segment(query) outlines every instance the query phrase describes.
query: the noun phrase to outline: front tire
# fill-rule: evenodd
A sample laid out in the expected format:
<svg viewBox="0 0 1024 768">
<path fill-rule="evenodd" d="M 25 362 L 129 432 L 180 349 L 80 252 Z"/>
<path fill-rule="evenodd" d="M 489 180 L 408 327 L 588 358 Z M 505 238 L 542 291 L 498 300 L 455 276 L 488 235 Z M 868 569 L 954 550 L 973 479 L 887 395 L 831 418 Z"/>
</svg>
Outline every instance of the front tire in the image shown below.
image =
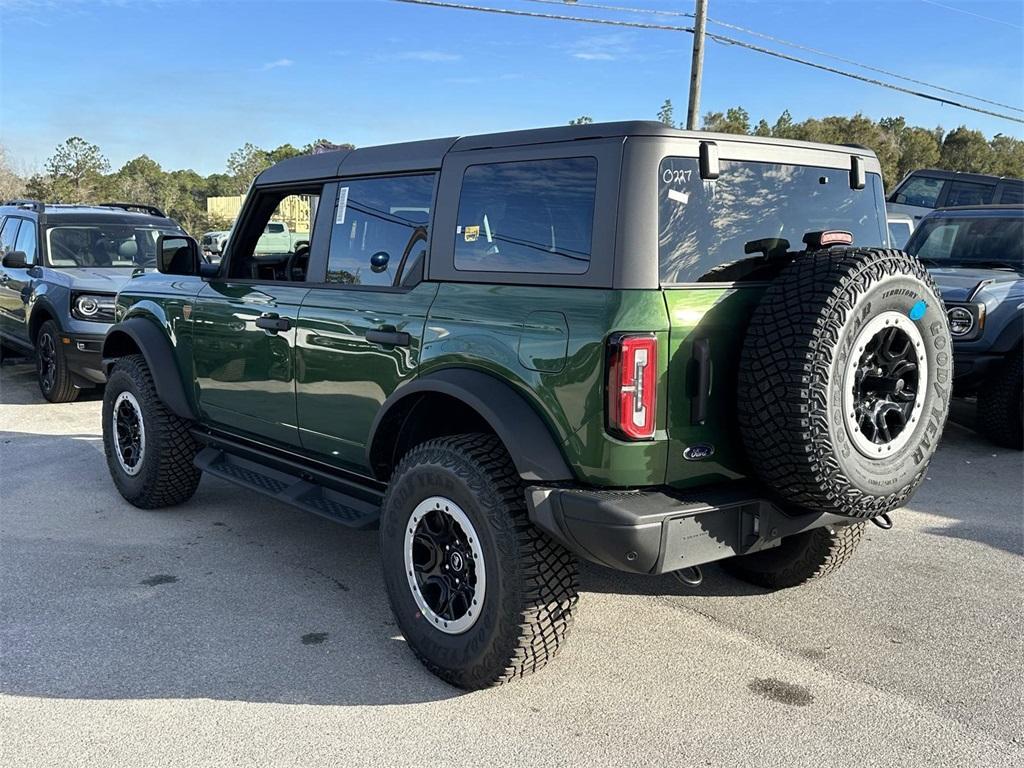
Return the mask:
<svg viewBox="0 0 1024 768">
<path fill-rule="evenodd" d="M 543 667 L 558 651 L 571 626 L 577 595 L 576 563 L 573 555 L 533 526 L 527 516 L 523 486 L 505 449 L 493 435 L 469 434 L 432 440 L 411 449 L 394 472 L 383 506 L 380 531 L 385 584 L 396 620 L 414 654 L 436 675 L 459 688 L 477 689 L 507 682 Z"/>
<path fill-rule="evenodd" d="M 132 355 L 118 359 L 110 375 L 104 393 L 102 414 L 104 447 L 110 474 L 119 492 L 130 503 L 139 508 L 148 509 L 177 505 L 189 499 L 196 490 L 201 474 L 193 463 L 198 447 L 189 430 L 189 423 L 168 410 L 158 397 L 150 371 L 142 355 Z"/>
<path fill-rule="evenodd" d="M 1024 447 L 1024 409 L 1021 402 L 1024 397 L 1024 349 L 1019 348 L 1008 357 L 1003 365 L 978 393 L 977 420 L 978 430 L 993 442 L 1004 447 L 1020 449 Z"/>
<path fill-rule="evenodd" d="M 41 326 L 36 336 L 35 347 L 37 378 L 41 393 L 50 403 L 66 403 L 76 400 L 80 391 L 72 381 L 59 329 L 54 320 L 47 320 Z"/>
<path fill-rule="evenodd" d="M 837 528 L 827 527 L 815 529 L 783 538 L 778 547 L 760 552 L 731 558 L 722 562 L 724 569 L 740 579 L 765 588 L 774 590 L 794 587 L 827 576 L 840 568 L 851 558 L 863 535 L 865 523 L 858 523 Z"/>
</svg>

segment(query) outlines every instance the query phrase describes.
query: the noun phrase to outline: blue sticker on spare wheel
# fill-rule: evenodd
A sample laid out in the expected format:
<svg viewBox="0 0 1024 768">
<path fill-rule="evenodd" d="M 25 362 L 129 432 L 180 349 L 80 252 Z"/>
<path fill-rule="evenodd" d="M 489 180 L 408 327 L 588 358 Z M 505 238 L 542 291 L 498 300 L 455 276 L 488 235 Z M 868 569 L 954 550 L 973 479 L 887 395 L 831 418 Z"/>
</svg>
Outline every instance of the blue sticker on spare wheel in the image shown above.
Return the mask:
<svg viewBox="0 0 1024 768">
<path fill-rule="evenodd" d="M 925 300 L 918 300 L 911 308 L 908 313 L 909 318 L 914 321 L 920 320 L 925 315 L 927 307 L 927 304 Z"/>
</svg>

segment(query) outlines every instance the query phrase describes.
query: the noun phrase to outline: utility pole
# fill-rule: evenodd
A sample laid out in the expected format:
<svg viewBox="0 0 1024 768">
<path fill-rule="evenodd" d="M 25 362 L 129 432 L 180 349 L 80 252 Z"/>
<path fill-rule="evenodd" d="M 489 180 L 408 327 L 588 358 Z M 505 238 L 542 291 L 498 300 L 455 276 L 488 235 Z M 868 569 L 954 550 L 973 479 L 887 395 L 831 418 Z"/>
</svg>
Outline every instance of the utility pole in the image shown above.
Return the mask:
<svg viewBox="0 0 1024 768">
<path fill-rule="evenodd" d="M 700 106 L 700 96 L 703 68 L 703 56 L 708 0 L 695 0 L 695 17 L 688 110 L 687 115 L 687 130 L 698 130 Z"/>
</svg>

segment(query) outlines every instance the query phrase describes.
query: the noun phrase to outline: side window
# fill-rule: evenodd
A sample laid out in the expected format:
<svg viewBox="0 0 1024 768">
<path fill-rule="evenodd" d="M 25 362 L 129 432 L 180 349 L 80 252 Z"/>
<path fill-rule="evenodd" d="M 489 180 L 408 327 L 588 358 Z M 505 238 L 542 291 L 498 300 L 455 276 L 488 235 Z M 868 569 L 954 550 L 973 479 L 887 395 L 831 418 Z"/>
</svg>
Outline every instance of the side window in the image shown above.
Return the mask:
<svg viewBox="0 0 1024 768">
<path fill-rule="evenodd" d="M 923 176 L 913 176 L 898 190 L 895 202 L 904 204 L 931 208 L 935 208 L 944 183 L 944 180 Z"/>
<path fill-rule="evenodd" d="M 323 186 L 318 185 L 314 187 L 290 190 L 262 190 L 253 192 L 257 197 L 247 209 L 246 221 L 238 223 L 228 241 L 229 278 L 268 281 L 304 282 L 308 267 L 313 225 Z"/>
<path fill-rule="evenodd" d="M 954 223 L 936 226 L 928 235 L 924 243 L 920 246 L 916 255 L 921 259 L 945 260 L 950 257 L 954 241 L 961 225 Z"/>
<path fill-rule="evenodd" d="M 24 220 L 18 234 L 14 250 L 23 251 L 26 255 L 26 263 L 33 266 L 36 262 L 36 253 L 37 247 L 36 232 L 36 228 L 33 222 Z"/>
<path fill-rule="evenodd" d="M 996 186 L 962 181 L 952 181 L 944 205 L 948 207 L 974 205 L 986 205 L 992 202 Z"/>
<path fill-rule="evenodd" d="M 8 217 L 0 230 L 0 257 L 14 250 L 17 238 L 18 230 L 21 219 L 14 217 Z"/>
<path fill-rule="evenodd" d="M 428 174 L 341 181 L 331 238 L 326 276 L 326 282 L 348 285 L 392 286 L 416 264 L 421 264 L 429 240 L 428 232 L 435 182 L 435 174 Z"/>
<path fill-rule="evenodd" d="M 1019 204 L 1024 203 L 1024 184 L 1017 182 L 1005 182 L 999 194 L 998 202 L 1002 204 Z"/>
<path fill-rule="evenodd" d="M 589 270 L 594 220 L 598 165 L 595 157 L 570 158 L 475 165 L 466 169 L 463 179 L 455 237 L 454 264 L 457 270 L 493 272 L 518 272 L 542 274 L 582 274 Z"/>
</svg>

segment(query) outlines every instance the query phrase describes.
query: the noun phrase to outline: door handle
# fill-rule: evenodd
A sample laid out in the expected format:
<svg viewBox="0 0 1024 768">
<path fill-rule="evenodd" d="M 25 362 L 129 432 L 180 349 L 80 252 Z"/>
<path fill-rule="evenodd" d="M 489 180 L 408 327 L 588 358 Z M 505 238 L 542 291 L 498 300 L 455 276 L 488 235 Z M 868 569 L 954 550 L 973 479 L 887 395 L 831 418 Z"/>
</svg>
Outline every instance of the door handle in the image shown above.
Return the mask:
<svg viewBox="0 0 1024 768">
<path fill-rule="evenodd" d="M 389 326 L 385 326 L 379 329 L 366 331 L 365 337 L 368 342 L 388 346 L 401 346 L 406 347 L 410 345 L 411 341 L 410 333 L 404 332 L 400 332 Z"/>
<path fill-rule="evenodd" d="M 265 313 L 257 319 L 255 323 L 257 327 L 274 333 L 282 331 L 287 331 L 292 327 L 289 318 L 283 318 L 274 313 Z"/>
</svg>

